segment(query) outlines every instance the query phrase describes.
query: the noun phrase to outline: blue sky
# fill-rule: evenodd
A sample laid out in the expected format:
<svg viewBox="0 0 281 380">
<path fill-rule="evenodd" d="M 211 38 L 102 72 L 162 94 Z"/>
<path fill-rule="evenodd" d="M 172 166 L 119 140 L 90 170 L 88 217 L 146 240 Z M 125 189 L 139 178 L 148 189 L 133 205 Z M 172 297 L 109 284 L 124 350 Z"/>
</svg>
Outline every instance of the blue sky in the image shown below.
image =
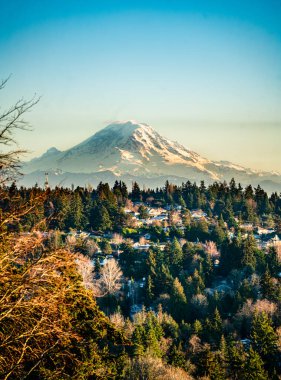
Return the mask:
<svg viewBox="0 0 281 380">
<path fill-rule="evenodd" d="M 64 150 L 88 137 L 111 121 L 133 119 L 150 124 L 160 133 L 212 159 L 225 159 L 256 168 L 281 171 L 281 151 L 279 144 L 281 137 L 281 0 L 230 1 L 164 1 L 109 1 L 105 0 L 95 1 L 61 0 L 51 1 L 2 1 L 0 21 L 0 77 L 12 76 L 6 88 L 0 94 L 0 103 L 4 108 L 21 97 L 30 98 L 35 93 L 43 96 L 40 102 L 28 117 L 34 128 L 33 133 L 19 133 L 19 142 L 31 151 L 31 156 L 40 154 L 52 145 Z"/>
</svg>

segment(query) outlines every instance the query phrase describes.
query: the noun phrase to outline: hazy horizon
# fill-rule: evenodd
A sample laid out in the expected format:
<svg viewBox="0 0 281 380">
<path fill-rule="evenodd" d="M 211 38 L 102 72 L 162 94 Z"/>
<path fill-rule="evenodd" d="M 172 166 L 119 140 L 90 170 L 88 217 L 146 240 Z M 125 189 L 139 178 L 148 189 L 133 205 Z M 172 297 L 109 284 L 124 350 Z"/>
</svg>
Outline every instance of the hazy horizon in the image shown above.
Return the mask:
<svg viewBox="0 0 281 380">
<path fill-rule="evenodd" d="M 70 1 L 42 2 L 31 1 L 24 3 L 13 1 L 2 6 L 4 17 L 1 21 L 0 45 L 1 51 L 0 72 L 3 79 L 12 74 L 6 88 L 0 92 L 0 103 L 3 110 L 21 97 L 30 98 L 36 93 L 42 96 L 40 103 L 25 117 L 34 127 L 33 132 L 19 132 L 19 144 L 32 152 L 29 157 L 39 156 L 52 146 L 64 150 L 89 137 L 112 121 L 132 119 L 149 124 L 159 133 L 212 160 L 227 160 L 255 169 L 281 171 L 281 165 L 281 66 L 281 1 L 240 2 L 206 1 L 176 1 L 172 4 L 168 1 L 134 1 L 80 1 Z"/>
</svg>

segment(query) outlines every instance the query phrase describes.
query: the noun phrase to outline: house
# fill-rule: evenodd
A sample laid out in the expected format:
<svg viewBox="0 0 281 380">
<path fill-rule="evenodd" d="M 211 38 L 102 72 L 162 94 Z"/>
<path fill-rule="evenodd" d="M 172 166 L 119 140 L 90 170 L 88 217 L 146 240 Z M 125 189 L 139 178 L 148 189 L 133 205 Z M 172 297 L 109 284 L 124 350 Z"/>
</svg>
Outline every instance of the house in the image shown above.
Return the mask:
<svg viewBox="0 0 281 380">
<path fill-rule="evenodd" d="M 258 226 L 257 233 L 259 235 L 265 235 L 272 234 L 276 231 L 274 229 L 270 228 L 270 229 L 259 227 Z"/>
<path fill-rule="evenodd" d="M 206 217 L 207 215 L 206 213 L 199 209 L 200 210 L 192 210 L 191 213 L 191 218 L 196 219 L 201 219 Z"/>
<path fill-rule="evenodd" d="M 150 208 L 148 209 L 148 213 L 150 216 L 154 216 L 154 217 L 159 215 L 163 213 L 164 211 L 165 213 L 165 210 L 161 208 Z"/>
<path fill-rule="evenodd" d="M 155 221 L 164 221 L 168 220 L 168 218 L 167 214 L 159 214 L 161 215 L 154 216 L 152 219 Z"/>
<path fill-rule="evenodd" d="M 149 218 L 147 219 L 140 219 L 139 221 L 144 225 L 151 225 L 153 223 L 153 219 Z"/>
<path fill-rule="evenodd" d="M 247 222 L 249 223 L 240 224 L 240 228 L 246 231 L 252 231 L 253 229 L 253 223 L 251 223 Z"/>
<path fill-rule="evenodd" d="M 147 251 L 149 249 L 151 245 L 149 244 L 139 244 L 138 242 L 133 244 L 133 249 L 143 251 Z"/>
</svg>

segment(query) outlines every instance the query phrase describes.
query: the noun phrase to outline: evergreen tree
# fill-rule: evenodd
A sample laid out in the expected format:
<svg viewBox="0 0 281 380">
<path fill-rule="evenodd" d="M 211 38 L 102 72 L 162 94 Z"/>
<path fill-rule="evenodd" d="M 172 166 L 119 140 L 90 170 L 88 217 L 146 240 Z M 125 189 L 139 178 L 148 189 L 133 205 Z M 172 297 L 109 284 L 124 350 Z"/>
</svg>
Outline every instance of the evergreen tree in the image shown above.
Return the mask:
<svg viewBox="0 0 281 380">
<path fill-rule="evenodd" d="M 242 264 L 241 262 L 242 258 L 242 245 L 240 237 L 238 237 L 240 236 L 236 237 L 230 242 L 225 241 L 221 249 L 220 268 L 220 272 L 226 275 L 232 270 L 241 268 Z"/>
<path fill-rule="evenodd" d="M 191 298 L 193 295 L 200 294 L 204 291 L 205 287 L 204 281 L 203 280 L 198 270 L 196 269 L 195 268 L 193 275 L 188 277 L 186 281 L 185 287 L 186 289 L 186 293 L 189 298 Z"/>
<path fill-rule="evenodd" d="M 269 380 L 268 376 L 263 367 L 263 362 L 261 358 L 258 353 L 254 351 L 252 347 L 251 346 L 246 356 L 246 360 L 243 367 L 243 380 Z"/>
<path fill-rule="evenodd" d="M 221 336 L 223 331 L 222 320 L 219 312 L 217 308 L 216 308 L 214 312 L 213 319 L 212 317 L 211 324 L 211 335 L 214 340 L 218 343 L 218 338 L 219 340 Z"/>
<path fill-rule="evenodd" d="M 186 356 L 182 349 L 182 346 L 181 341 L 178 345 L 174 344 L 170 350 L 169 355 L 169 361 L 168 359 L 169 364 L 173 365 L 173 366 L 182 368 L 187 370 L 187 363 Z"/>
<path fill-rule="evenodd" d="M 255 252 L 257 249 L 256 241 L 255 240 L 253 236 L 254 235 L 249 235 L 246 239 L 243 245 L 242 251 L 242 255 L 241 264 L 248 267 L 253 271 L 255 270 L 256 262 Z"/>
<path fill-rule="evenodd" d="M 195 334 L 199 336 L 200 336 L 201 332 L 203 331 L 203 327 L 201 322 L 197 319 L 194 321 L 193 328 L 194 334 Z"/>
<path fill-rule="evenodd" d="M 110 243 L 106 240 L 103 241 L 99 243 L 101 249 L 103 253 L 103 254 L 108 255 L 110 255 L 112 253 L 112 249 Z"/>
<path fill-rule="evenodd" d="M 90 223 L 91 227 L 95 230 L 99 230 L 103 231 L 110 230 L 112 226 L 112 223 L 108 212 L 106 208 L 103 204 L 97 204 L 92 208 L 90 218 Z"/>
<path fill-rule="evenodd" d="M 277 364 L 277 356 L 276 358 L 277 350 L 277 343 L 278 339 L 276 334 L 272 326 L 272 322 L 265 312 L 261 312 L 263 313 L 255 314 L 252 322 L 251 335 L 251 339 L 253 348 L 261 357 L 265 364 L 266 369 L 271 373 L 273 372 Z"/>
<path fill-rule="evenodd" d="M 229 347 L 228 352 L 229 352 L 228 357 L 228 369 L 230 373 L 230 379 L 236 380 L 240 380 L 243 373 L 243 370 L 246 359 L 246 357 L 244 349 L 242 343 L 232 342 Z"/>
<path fill-rule="evenodd" d="M 137 182 L 134 182 L 132 186 L 132 201 L 137 202 L 137 201 L 141 201 L 142 197 L 141 199 L 141 193 L 139 185 L 138 186 Z"/>
<path fill-rule="evenodd" d="M 268 267 L 267 267 L 265 272 L 262 276 L 261 281 L 261 289 L 264 297 L 268 299 L 269 300 L 278 302 L 280 299 L 281 291 L 280 287 L 280 283 L 275 280 L 270 274 Z"/>
<path fill-rule="evenodd" d="M 196 364 L 197 364 L 197 369 L 199 377 L 200 376 L 205 376 L 209 378 L 211 380 L 225 380 L 225 374 L 221 364 L 221 361 L 219 356 L 218 353 L 211 351 L 210 345 L 206 344 L 203 349 Z"/>
<path fill-rule="evenodd" d="M 166 293 L 170 294 L 173 283 L 173 278 L 167 265 L 163 264 L 161 264 L 157 271 L 156 277 L 155 280 L 155 291 L 157 294 Z"/>
<path fill-rule="evenodd" d="M 176 237 L 175 237 L 172 242 L 170 250 L 170 262 L 173 267 L 178 270 L 180 269 L 182 262 L 183 258 L 183 254 L 181 246 Z"/>
<path fill-rule="evenodd" d="M 157 332 L 151 321 L 148 321 L 146 328 L 146 333 L 145 340 L 147 349 L 150 355 L 156 356 L 157 357 L 161 357 L 162 355 L 161 349 L 160 346 L 160 340 L 159 342 L 160 337 L 158 335 L 157 337 Z"/>
<path fill-rule="evenodd" d="M 145 291 L 145 295 L 146 305 L 148 306 L 150 305 L 154 298 L 154 291 L 153 293 L 154 286 L 153 281 L 151 275 L 148 275 L 146 283 Z"/>
<path fill-rule="evenodd" d="M 137 325 L 133 333 L 132 340 L 134 344 L 134 355 L 139 356 L 139 355 L 143 355 L 145 350 L 144 343 L 144 339 L 145 331 L 142 325 Z"/>
<path fill-rule="evenodd" d="M 220 225 L 216 225 L 214 228 L 214 230 L 212 232 L 212 240 L 218 244 L 216 245 L 221 245 L 224 241 L 226 237 L 226 235 L 223 229 Z"/>
<path fill-rule="evenodd" d="M 174 319 L 179 322 L 180 321 L 185 319 L 186 317 L 186 308 L 187 302 L 183 287 L 178 278 L 176 278 L 173 282 L 172 290 L 171 291 L 170 308 L 170 312 Z"/>
</svg>

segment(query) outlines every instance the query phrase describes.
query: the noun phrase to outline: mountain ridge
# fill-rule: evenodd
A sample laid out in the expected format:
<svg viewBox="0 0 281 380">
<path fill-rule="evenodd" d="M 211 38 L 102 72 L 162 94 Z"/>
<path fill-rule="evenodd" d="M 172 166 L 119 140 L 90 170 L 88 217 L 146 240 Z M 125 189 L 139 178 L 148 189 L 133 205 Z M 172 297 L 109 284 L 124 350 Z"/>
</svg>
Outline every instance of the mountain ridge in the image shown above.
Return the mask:
<svg viewBox="0 0 281 380">
<path fill-rule="evenodd" d="M 77 179 L 81 175 L 92 175 L 97 180 L 98 173 L 103 177 L 102 173 L 111 172 L 113 176 L 119 179 L 130 176 L 136 178 L 141 177 L 145 185 L 145 180 L 164 176 L 195 181 L 205 180 L 207 183 L 217 181 L 229 181 L 232 177 L 243 184 L 250 183 L 254 185 L 263 181 L 276 184 L 276 190 L 281 188 L 281 176 L 277 173 L 260 171 L 244 167 L 228 161 L 213 161 L 203 157 L 175 141 L 168 140 L 146 123 L 138 123 L 134 120 L 124 121 L 118 121 L 110 124 L 87 139 L 64 151 L 59 150 L 53 147 L 49 149 L 42 155 L 27 162 L 23 166 L 24 177 L 21 182 L 25 184 L 25 178 L 32 179 L 32 173 L 43 171 L 53 172 L 59 175 L 67 173 L 70 178 L 72 173 Z M 86 183 L 78 183 L 74 184 L 84 185 Z"/>
</svg>

